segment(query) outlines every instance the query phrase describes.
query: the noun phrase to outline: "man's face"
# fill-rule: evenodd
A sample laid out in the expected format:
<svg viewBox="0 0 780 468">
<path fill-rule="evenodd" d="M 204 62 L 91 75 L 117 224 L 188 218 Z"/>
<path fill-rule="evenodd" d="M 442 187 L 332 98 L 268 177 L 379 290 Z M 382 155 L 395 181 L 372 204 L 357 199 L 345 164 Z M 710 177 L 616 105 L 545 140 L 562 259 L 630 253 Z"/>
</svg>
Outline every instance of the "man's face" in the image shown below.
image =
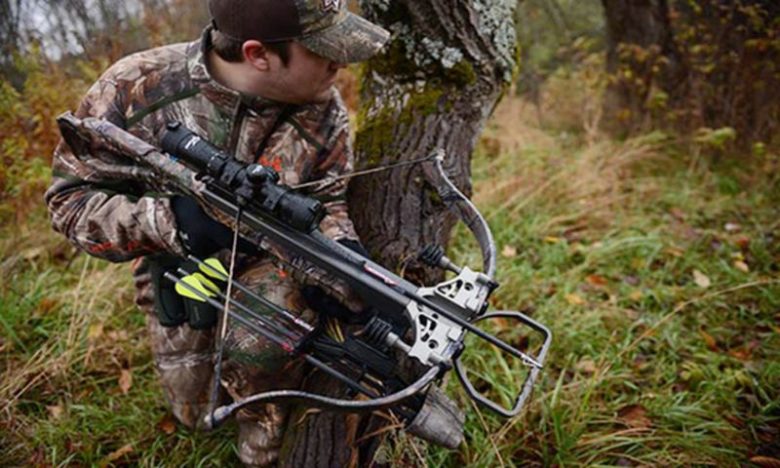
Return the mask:
<svg viewBox="0 0 780 468">
<path fill-rule="evenodd" d="M 289 59 L 286 65 L 282 62 L 281 58 L 271 52 L 269 56 L 269 63 L 270 67 L 264 97 L 287 103 L 301 104 L 327 101 L 330 97 L 330 88 L 334 85 L 338 71 L 345 66 L 315 54 L 296 42 L 290 42 Z"/>
</svg>

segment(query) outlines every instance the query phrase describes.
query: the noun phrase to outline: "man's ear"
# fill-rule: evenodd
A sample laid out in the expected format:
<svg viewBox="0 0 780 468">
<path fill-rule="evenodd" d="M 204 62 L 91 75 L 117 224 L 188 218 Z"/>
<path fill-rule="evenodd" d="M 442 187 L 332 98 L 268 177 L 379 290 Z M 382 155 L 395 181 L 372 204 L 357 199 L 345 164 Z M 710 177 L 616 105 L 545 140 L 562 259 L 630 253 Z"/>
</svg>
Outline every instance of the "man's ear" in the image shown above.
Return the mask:
<svg viewBox="0 0 780 468">
<path fill-rule="evenodd" d="M 244 60 L 257 69 L 261 71 L 268 71 L 270 68 L 270 64 L 268 58 L 269 53 L 262 43 L 256 40 L 247 40 L 242 45 L 242 53 Z"/>
</svg>

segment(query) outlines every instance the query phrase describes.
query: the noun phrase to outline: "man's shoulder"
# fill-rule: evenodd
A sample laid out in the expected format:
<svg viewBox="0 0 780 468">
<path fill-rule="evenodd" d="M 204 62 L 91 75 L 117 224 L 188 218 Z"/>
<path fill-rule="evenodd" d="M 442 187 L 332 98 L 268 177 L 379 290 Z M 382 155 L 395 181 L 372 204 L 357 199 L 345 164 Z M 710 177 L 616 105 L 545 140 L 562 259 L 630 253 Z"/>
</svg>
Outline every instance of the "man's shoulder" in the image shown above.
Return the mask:
<svg viewBox="0 0 780 468">
<path fill-rule="evenodd" d="M 188 42 L 167 45 L 137 52 L 126 56 L 116 62 L 105 71 L 103 78 L 126 83 L 133 83 L 142 80 L 146 82 L 154 82 L 154 76 L 182 75 L 187 73 L 188 58 L 193 47 L 197 47 L 196 43 Z"/>
</svg>

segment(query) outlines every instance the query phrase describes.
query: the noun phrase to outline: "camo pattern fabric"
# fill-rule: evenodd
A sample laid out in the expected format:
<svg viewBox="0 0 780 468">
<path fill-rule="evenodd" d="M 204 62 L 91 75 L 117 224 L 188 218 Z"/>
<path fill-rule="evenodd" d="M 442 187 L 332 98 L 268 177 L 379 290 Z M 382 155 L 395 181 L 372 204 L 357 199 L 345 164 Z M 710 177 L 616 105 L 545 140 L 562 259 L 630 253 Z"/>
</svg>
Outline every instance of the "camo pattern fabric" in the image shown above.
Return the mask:
<svg viewBox="0 0 780 468">
<path fill-rule="evenodd" d="M 158 147 L 166 123 L 176 120 L 245 163 L 257 162 L 272 167 L 278 172 L 282 183 L 290 185 L 335 177 L 352 171 L 353 161 L 346 110 L 335 87 L 330 100 L 322 103 L 292 107 L 260 98 L 243 95 L 222 86 L 210 77 L 203 57 L 210 44 L 208 27 L 200 41 L 171 45 L 134 54 L 117 62 L 91 87 L 76 112 L 76 117 L 101 117 Z M 186 326 L 162 328 L 153 312 L 154 299 L 146 255 L 162 252 L 184 255 L 169 200 L 174 189 L 155 173 L 114 152 L 71 148 L 61 141 L 54 153 L 53 181 L 45 196 L 53 227 L 80 248 L 95 256 L 116 262 L 136 259 L 132 262 L 138 306 L 147 313 L 151 344 L 162 386 L 176 417 L 188 427 L 197 427 L 207 406 L 213 375 L 214 352 L 214 329 L 199 332 Z M 239 451 L 243 462 L 261 467 L 275 458 L 275 448 L 285 413 L 279 408 L 270 406 L 255 412 L 240 414 Z M 260 385 L 295 385 L 295 373 L 286 367 L 250 368 L 234 360 L 227 360 L 224 383 L 231 397 L 246 396 Z M 319 191 L 315 185 L 308 193 L 323 200 L 328 213 L 321 225 L 322 232 L 334 239 L 357 239 L 345 202 L 346 181 L 341 180 Z M 300 307 L 296 288 L 290 277 L 269 276 L 270 257 L 262 255 L 242 262 L 240 277 L 252 278 L 252 283 L 284 301 Z M 278 361 L 263 358 L 264 352 L 276 356 L 266 342 L 249 342 L 241 331 L 233 331 L 230 342 L 266 363 Z M 345 290 L 343 285 L 327 290 Z"/>
</svg>

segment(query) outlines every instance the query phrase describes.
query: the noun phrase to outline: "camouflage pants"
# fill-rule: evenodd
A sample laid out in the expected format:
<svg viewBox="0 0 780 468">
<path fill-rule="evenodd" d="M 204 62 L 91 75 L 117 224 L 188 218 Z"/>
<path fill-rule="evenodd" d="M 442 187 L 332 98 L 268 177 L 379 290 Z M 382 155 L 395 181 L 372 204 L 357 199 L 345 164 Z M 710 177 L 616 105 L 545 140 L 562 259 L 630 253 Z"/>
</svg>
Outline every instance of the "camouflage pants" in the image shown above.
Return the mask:
<svg viewBox="0 0 780 468">
<path fill-rule="evenodd" d="M 166 397 L 176 418 L 189 428 L 199 427 L 208 408 L 214 376 L 216 327 L 206 330 L 193 330 L 187 324 L 177 327 L 162 327 L 154 314 L 148 314 L 148 325 L 155 362 Z M 223 363 L 221 379 L 222 398 L 238 399 L 256 393 L 274 389 L 297 388 L 304 377 L 301 360 L 290 360 L 285 352 L 274 344 L 231 321 L 226 342 L 226 357 Z M 238 451 L 240 461 L 249 466 L 270 466 L 277 460 L 288 413 L 288 407 L 275 404 L 266 404 L 238 411 L 236 418 L 239 426 Z M 314 313 L 306 308 L 294 282 L 283 274 L 269 259 L 254 266 L 239 277 L 240 281 L 273 302 L 301 316 L 310 323 L 314 320 Z"/>
</svg>

